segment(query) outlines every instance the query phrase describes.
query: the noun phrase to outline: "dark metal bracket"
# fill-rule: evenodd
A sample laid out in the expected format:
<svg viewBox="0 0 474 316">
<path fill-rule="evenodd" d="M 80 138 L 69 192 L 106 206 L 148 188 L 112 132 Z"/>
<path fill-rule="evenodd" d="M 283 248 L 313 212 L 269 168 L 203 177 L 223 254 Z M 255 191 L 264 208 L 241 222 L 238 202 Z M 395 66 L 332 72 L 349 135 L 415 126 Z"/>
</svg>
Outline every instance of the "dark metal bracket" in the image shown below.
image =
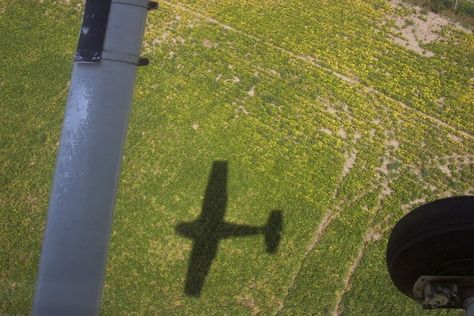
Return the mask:
<svg viewBox="0 0 474 316">
<path fill-rule="evenodd" d="M 150 10 L 154 10 L 158 8 L 159 6 L 158 2 L 153 1 L 149 1 L 151 2 L 148 2 L 147 9 Z"/>
<path fill-rule="evenodd" d="M 103 59 L 107 60 L 120 61 L 135 64 L 138 66 L 145 66 L 150 63 L 149 59 L 141 57 L 130 56 L 126 55 L 109 52 L 104 52 L 103 48 L 111 4 L 113 3 L 120 4 L 138 6 L 142 7 L 148 10 L 154 10 L 158 8 L 158 3 L 154 1 L 120 0 L 86 0 L 84 15 L 79 41 L 74 60 L 74 62 L 85 63 L 93 63 L 98 62 Z"/>
<path fill-rule="evenodd" d="M 469 298 L 474 296 L 474 277 L 462 276 L 420 276 L 416 282 L 413 289 L 414 298 L 426 309 L 449 308 L 463 308 L 464 302 Z"/>
<path fill-rule="evenodd" d="M 112 0 L 87 0 L 85 4 L 85 8 L 78 45 L 75 56 L 74 61 L 86 63 L 96 62 L 101 60 L 105 36 Z"/>
</svg>

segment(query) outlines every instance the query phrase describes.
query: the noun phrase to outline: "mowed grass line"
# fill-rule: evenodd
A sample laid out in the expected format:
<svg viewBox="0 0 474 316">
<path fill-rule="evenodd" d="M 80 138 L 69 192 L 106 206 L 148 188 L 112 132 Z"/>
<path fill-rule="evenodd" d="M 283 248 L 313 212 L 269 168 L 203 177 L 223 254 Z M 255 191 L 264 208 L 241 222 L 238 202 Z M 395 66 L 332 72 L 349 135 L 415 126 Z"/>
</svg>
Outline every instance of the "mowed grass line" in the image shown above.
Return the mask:
<svg viewBox="0 0 474 316">
<path fill-rule="evenodd" d="M 407 314 L 421 313 L 420 308 L 396 292 L 386 275 L 383 256 L 388 230 L 404 211 L 420 202 L 446 195 L 472 192 L 474 151 L 469 139 L 457 130 L 437 125 L 407 108 L 402 108 L 389 98 L 372 93 L 265 44 L 165 3 L 159 11 L 150 14 L 143 53 L 152 58 L 152 64 L 140 70 L 125 153 L 104 293 L 103 314 L 274 314 L 326 314 L 337 310 L 349 315 L 360 313 L 377 315 L 390 310 Z M 264 225 L 271 210 L 283 210 L 284 234 L 278 253 L 272 256 L 264 252 L 263 236 L 222 241 L 199 299 L 185 297 L 183 290 L 191 243 L 174 232 L 177 223 L 193 220 L 199 215 L 211 165 L 216 159 L 229 162 L 227 221 L 252 225 Z M 35 190 L 32 174 L 15 172 L 19 175 L 16 186 L 2 187 L 2 211 L 14 210 L 6 222 L 2 239 L 10 241 L 1 260 L 34 255 L 25 265 L 14 265 L 13 261 L 2 271 L 2 280 L 17 284 L 1 290 L 6 303 L 0 310 L 6 313 L 28 313 L 34 284 L 40 239 L 40 229 L 44 223 L 46 196 L 39 202 L 12 198 L 21 184 L 28 193 Z M 11 138 L 9 150 L 34 136 L 36 131 L 14 121 L 1 133 Z M 50 36 L 62 44 L 45 41 L 43 45 L 49 49 L 60 49 L 67 60 L 76 40 L 62 38 L 65 28 Z M 64 99 L 62 89 L 57 89 L 48 100 L 39 100 L 36 107 L 55 101 L 58 110 L 53 115 L 57 139 Z M 29 147 L 34 154 L 47 153 L 48 161 L 32 158 L 38 169 L 52 171 L 55 147 Z M 56 25 L 55 19 L 43 15 L 46 10 L 63 14 L 54 1 L 35 8 L 45 25 Z M 28 97 L 24 94 L 17 99 L 3 98 L 11 103 L 12 113 L 44 123 L 50 119 L 31 113 L 15 112 L 14 105 Z M 42 217 L 27 224 L 20 209 L 27 207 L 31 202 Z M 328 212 L 334 214 L 317 243 L 312 244 L 315 233 Z M 51 174 L 41 173 L 41 195 L 47 194 Z M 20 163 L 2 153 L 2 162 L 11 170 Z M 68 59 L 60 73 L 64 75 L 62 88 L 66 86 L 70 64 Z M 12 26 L 14 13 L 23 8 L 18 3 L 10 6 Z M 14 83 L 13 77 L 2 77 L 2 82 Z M 33 87 L 40 80 L 34 77 L 28 83 Z M 22 241 L 28 231 L 32 241 Z M 32 90 L 40 95 L 42 86 Z M 20 64 L 18 70 L 29 69 Z M 80 18 L 77 11 L 71 17 Z"/>
</svg>

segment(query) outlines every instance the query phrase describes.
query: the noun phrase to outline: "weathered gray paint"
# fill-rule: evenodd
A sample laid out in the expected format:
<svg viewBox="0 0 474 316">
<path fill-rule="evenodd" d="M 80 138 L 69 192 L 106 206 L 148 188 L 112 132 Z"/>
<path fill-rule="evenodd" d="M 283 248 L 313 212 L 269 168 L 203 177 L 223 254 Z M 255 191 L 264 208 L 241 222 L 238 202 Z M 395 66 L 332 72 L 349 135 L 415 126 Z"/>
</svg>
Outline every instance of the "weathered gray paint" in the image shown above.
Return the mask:
<svg viewBox="0 0 474 316">
<path fill-rule="evenodd" d="M 467 299 L 465 303 L 464 302 L 465 314 L 467 316 L 474 316 L 474 297 L 470 297 L 472 298 Z"/>
<path fill-rule="evenodd" d="M 103 59 L 97 63 L 74 63 L 71 82 L 48 212 L 46 229 L 42 249 L 38 280 L 33 307 L 33 315 L 98 315 L 100 308 L 100 302 L 105 273 L 108 245 L 124 143 L 135 82 L 137 65 L 130 63 L 130 56 L 139 56 L 145 24 L 147 1 L 135 0 L 132 5 L 125 3 L 112 3 L 104 45 L 104 52 L 108 51 L 117 56 L 124 54 L 128 56 L 124 61 Z"/>
</svg>

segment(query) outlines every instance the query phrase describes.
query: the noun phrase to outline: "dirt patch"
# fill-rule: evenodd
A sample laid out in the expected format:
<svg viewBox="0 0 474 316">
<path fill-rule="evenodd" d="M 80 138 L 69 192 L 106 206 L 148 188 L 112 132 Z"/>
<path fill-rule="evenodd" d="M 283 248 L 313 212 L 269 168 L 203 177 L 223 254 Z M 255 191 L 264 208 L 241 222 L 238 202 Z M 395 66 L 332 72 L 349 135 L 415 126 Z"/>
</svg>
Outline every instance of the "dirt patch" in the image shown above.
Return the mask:
<svg viewBox="0 0 474 316">
<path fill-rule="evenodd" d="M 331 106 L 329 106 L 325 108 L 324 111 L 330 114 L 335 114 L 338 112 Z"/>
<path fill-rule="evenodd" d="M 271 69 L 269 70 L 272 75 L 277 77 L 280 78 L 281 78 L 281 74 L 277 71 L 273 69 Z M 473 81 L 474 83 L 474 80 Z"/>
<path fill-rule="evenodd" d="M 241 113 L 245 114 L 246 115 L 250 114 L 249 113 L 244 106 L 240 105 L 236 108 L 236 111 L 235 109 L 236 114 Z"/>
<path fill-rule="evenodd" d="M 176 45 L 176 44 L 181 45 L 183 45 L 184 44 L 186 40 L 182 37 L 180 36 L 175 37 L 171 38 L 171 42 Z"/>
<path fill-rule="evenodd" d="M 177 37 L 173 37 L 172 34 L 173 30 L 175 29 L 176 25 L 171 25 L 166 31 L 162 32 L 157 36 L 152 38 L 151 39 L 144 42 L 144 49 L 145 53 L 149 53 L 155 50 L 156 47 L 162 45 L 166 45 L 175 46 L 184 44 L 185 40 L 185 39 L 179 36 Z"/>
<path fill-rule="evenodd" d="M 392 30 L 396 35 L 392 35 L 392 40 L 396 43 L 424 57 L 432 57 L 436 55 L 434 53 L 425 49 L 420 46 L 440 40 L 442 38 L 441 31 L 444 27 L 449 26 L 468 33 L 471 33 L 471 31 L 452 21 L 447 18 L 432 12 L 424 13 L 420 7 L 415 6 L 404 3 L 398 0 L 392 0 L 391 2 L 395 12 L 407 10 L 411 13 L 404 16 L 394 15 L 390 16 L 388 20 L 393 25 Z"/>
<path fill-rule="evenodd" d="M 329 129 L 325 128 L 321 128 L 320 131 L 327 135 L 331 135 L 334 133 Z"/>
<path fill-rule="evenodd" d="M 333 102 L 328 99 L 320 97 L 317 98 L 318 102 L 319 101 L 326 106 L 326 107 L 325 111 L 329 113 L 334 114 L 338 112 L 344 112 L 350 114 L 349 105 L 344 102 L 339 101 L 335 102 Z"/>
<path fill-rule="evenodd" d="M 445 107 L 445 97 L 440 97 L 440 98 L 436 100 L 437 105 L 441 108 Z"/>
<path fill-rule="evenodd" d="M 248 96 L 251 97 L 255 96 L 255 85 L 253 85 L 249 91 L 247 93 Z"/>
<path fill-rule="evenodd" d="M 386 144 L 387 146 L 392 148 L 394 152 L 395 151 L 398 150 L 399 146 L 399 141 L 398 141 L 394 139 L 393 140 L 387 141 L 386 140 Z"/>
<path fill-rule="evenodd" d="M 388 167 L 389 164 L 393 162 L 392 161 L 390 158 L 386 157 L 384 157 L 382 162 L 381 164 L 376 170 L 380 172 L 385 175 L 387 175 L 391 172 L 390 171 Z"/>
<path fill-rule="evenodd" d="M 461 138 L 455 135 L 450 133 L 449 135 L 448 133 L 448 137 L 452 140 L 459 143 L 460 141 L 461 143 Z"/>
<path fill-rule="evenodd" d="M 406 214 L 412 210 L 416 207 L 424 203 L 426 203 L 426 198 L 418 198 L 414 200 L 413 200 L 408 203 L 401 206 L 402 211 Z"/>
<path fill-rule="evenodd" d="M 446 165 L 440 165 L 439 167 L 440 171 L 446 175 L 446 176 L 451 177 L 452 177 L 452 173 L 448 166 Z"/>
<path fill-rule="evenodd" d="M 256 316 L 254 315 L 259 315 L 261 311 L 259 307 L 257 305 L 255 299 L 247 295 L 242 295 L 244 296 L 236 296 L 235 298 L 239 304 L 249 309 L 251 313 L 251 315 Z"/>
<path fill-rule="evenodd" d="M 332 105 L 329 99 L 318 96 L 317 95 L 316 100 L 319 101 L 322 105 L 326 106 L 325 107 L 324 111 L 331 114 L 335 114 L 337 113 L 337 109 Z"/>
<path fill-rule="evenodd" d="M 355 131 L 353 135 L 353 143 L 358 143 L 356 142 L 362 138 L 362 137 L 361 133 L 357 131 Z"/>
<path fill-rule="evenodd" d="M 369 229 L 364 237 L 364 241 L 369 242 L 374 242 L 380 240 L 382 237 L 383 232 L 381 228 L 377 226 L 378 227 L 374 227 L 370 228 Z"/>
<path fill-rule="evenodd" d="M 342 74 L 338 73 L 334 73 L 335 76 L 344 81 L 352 85 L 356 85 L 356 84 L 360 83 L 360 79 L 358 77 L 354 76 L 349 76 Z"/>
<path fill-rule="evenodd" d="M 338 130 L 337 135 L 343 139 L 346 139 L 347 138 L 347 134 L 345 130 L 342 127 Z"/>
<path fill-rule="evenodd" d="M 210 49 L 211 48 L 215 48 L 217 45 L 209 40 L 210 39 L 205 39 L 202 41 L 202 45 L 205 47 Z"/>
<path fill-rule="evenodd" d="M 355 163 L 357 156 L 357 152 L 355 151 L 351 153 L 351 154 L 346 160 L 344 163 L 343 168 L 343 178 L 348 174 L 353 167 Z"/>
<path fill-rule="evenodd" d="M 390 187 L 390 182 L 387 180 L 386 180 L 382 182 L 381 187 L 382 188 L 381 193 L 381 197 L 390 196 L 393 192 L 393 191 Z"/>
</svg>

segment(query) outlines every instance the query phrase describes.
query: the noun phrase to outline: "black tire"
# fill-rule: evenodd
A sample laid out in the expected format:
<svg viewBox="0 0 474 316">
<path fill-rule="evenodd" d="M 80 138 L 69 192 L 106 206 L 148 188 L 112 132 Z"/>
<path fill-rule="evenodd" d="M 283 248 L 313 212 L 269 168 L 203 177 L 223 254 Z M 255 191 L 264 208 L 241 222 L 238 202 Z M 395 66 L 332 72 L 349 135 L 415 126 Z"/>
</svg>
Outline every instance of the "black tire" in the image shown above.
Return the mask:
<svg viewBox="0 0 474 316">
<path fill-rule="evenodd" d="M 417 208 L 402 218 L 393 229 L 388 242 L 386 257 L 389 274 L 396 287 L 409 297 L 413 298 L 413 287 L 416 281 L 421 275 L 455 276 L 474 276 L 474 196 L 457 196 L 443 199 L 428 203 Z"/>
</svg>

